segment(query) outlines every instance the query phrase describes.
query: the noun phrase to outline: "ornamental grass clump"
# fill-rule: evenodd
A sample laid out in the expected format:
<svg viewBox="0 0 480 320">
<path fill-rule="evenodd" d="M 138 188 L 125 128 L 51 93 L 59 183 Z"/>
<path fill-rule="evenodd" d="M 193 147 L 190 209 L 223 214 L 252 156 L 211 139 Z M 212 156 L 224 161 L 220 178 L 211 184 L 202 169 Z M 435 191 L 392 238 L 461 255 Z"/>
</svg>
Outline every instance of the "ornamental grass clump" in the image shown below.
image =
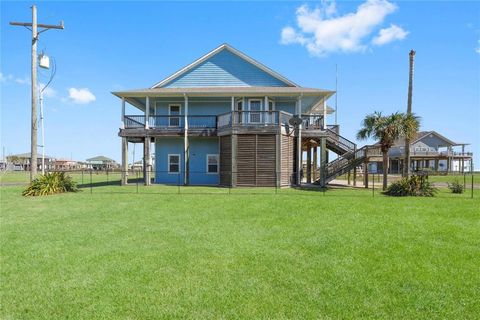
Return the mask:
<svg viewBox="0 0 480 320">
<path fill-rule="evenodd" d="M 409 178 L 404 178 L 391 184 L 384 193 L 385 194 L 391 196 L 413 196 L 432 197 L 436 194 L 438 190 L 427 180 L 426 176 L 414 175 Z"/>
<path fill-rule="evenodd" d="M 458 194 L 462 194 L 464 191 L 464 185 L 459 182 L 458 179 L 456 179 L 451 183 L 447 183 L 448 187 L 451 191 L 453 193 Z"/>
<path fill-rule="evenodd" d="M 52 172 L 36 177 L 32 182 L 22 193 L 23 196 L 36 196 L 49 195 L 67 192 L 76 192 L 79 190 L 76 184 L 71 177 L 63 172 Z"/>
</svg>

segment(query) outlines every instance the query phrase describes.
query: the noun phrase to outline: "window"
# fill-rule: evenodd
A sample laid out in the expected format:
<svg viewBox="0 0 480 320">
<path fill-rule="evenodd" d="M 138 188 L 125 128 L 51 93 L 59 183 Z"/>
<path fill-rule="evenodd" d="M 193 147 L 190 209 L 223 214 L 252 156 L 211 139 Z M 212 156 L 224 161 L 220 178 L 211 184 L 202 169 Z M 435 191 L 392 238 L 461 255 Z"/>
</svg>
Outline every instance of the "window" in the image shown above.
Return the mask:
<svg viewBox="0 0 480 320">
<path fill-rule="evenodd" d="M 217 154 L 207 154 L 207 173 L 218 173 L 219 171 L 219 155 Z"/>
<path fill-rule="evenodd" d="M 179 173 L 180 171 L 180 155 L 178 154 L 169 154 L 168 157 L 168 172 L 171 173 Z"/>
<path fill-rule="evenodd" d="M 177 116 L 180 115 L 180 105 L 169 105 L 169 126 L 174 127 L 179 127 L 180 123 L 180 117 Z"/>
</svg>

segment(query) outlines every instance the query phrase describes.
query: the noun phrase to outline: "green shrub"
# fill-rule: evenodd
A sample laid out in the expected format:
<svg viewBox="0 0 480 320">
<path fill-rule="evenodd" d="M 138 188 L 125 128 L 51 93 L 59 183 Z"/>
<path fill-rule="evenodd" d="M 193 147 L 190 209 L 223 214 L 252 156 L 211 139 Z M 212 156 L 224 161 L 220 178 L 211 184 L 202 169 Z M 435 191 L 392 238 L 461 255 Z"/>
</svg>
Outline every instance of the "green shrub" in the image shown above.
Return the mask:
<svg viewBox="0 0 480 320">
<path fill-rule="evenodd" d="M 460 183 L 459 183 L 458 179 L 456 179 L 451 183 L 446 183 L 448 184 L 448 188 L 450 189 L 452 193 L 461 194 L 464 192 L 464 185 Z"/>
<path fill-rule="evenodd" d="M 71 177 L 67 175 L 63 172 L 52 172 L 41 175 L 34 179 L 30 185 L 23 191 L 22 196 L 35 196 L 48 195 L 67 192 L 77 192 L 78 190 L 76 184 Z"/>
<path fill-rule="evenodd" d="M 435 195 L 438 190 L 428 181 L 426 176 L 414 175 L 409 178 L 403 178 L 400 180 L 392 183 L 387 189 L 384 194 L 391 196 L 416 196 L 431 197 Z"/>
</svg>

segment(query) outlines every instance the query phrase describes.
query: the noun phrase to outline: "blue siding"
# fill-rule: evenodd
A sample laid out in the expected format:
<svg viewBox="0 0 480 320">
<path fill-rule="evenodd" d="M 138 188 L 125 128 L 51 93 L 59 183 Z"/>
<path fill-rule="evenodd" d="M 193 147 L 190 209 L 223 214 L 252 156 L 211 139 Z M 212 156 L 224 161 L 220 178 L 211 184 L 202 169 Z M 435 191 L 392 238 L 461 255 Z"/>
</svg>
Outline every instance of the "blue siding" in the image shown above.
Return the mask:
<svg viewBox="0 0 480 320">
<path fill-rule="evenodd" d="M 214 137 L 209 138 L 195 137 L 190 137 L 189 140 L 190 162 L 190 166 L 189 183 L 192 185 L 219 185 L 219 174 L 210 174 L 206 173 L 207 171 L 207 154 L 219 154 L 219 142 L 218 138 Z"/>
<path fill-rule="evenodd" d="M 162 137 L 156 139 L 155 147 L 156 161 L 156 166 L 155 183 L 166 184 L 184 184 L 184 137 Z M 192 185 L 219 185 L 219 174 L 211 174 L 207 173 L 207 154 L 219 154 L 219 141 L 217 137 L 189 137 L 190 167 L 189 183 Z M 180 154 L 181 173 L 177 174 L 168 173 L 168 154 Z"/>
<path fill-rule="evenodd" d="M 283 87 L 289 85 L 272 76 L 259 68 L 227 50 L 224 49 L 187 72 L 174 79 L 162 86 L 168 88 L 191 87 L 239 86 L 243 87 L 256 86 L 268 86 Z"/>
<path fill-rule="evenodd" d="M 161 138 L 157 138 L 155 144 L 155 158 L 156 166 L 155 183 L 168 184 L 183 184 L 184 170 L 184 137 L 163 137 Z M 180 162 L 181 172 L 177 174 L 168 173 L 168 154 L 180 154 Z"/>
</svg>

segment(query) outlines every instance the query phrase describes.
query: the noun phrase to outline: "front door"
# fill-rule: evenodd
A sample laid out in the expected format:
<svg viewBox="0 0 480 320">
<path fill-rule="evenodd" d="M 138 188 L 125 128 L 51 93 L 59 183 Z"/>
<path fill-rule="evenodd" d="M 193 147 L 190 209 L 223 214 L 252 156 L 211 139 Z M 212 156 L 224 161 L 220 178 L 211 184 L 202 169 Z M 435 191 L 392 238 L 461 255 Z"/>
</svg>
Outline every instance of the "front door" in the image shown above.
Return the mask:
<svg viewBox="0 0 480 320">
<path fill-rule="evenodd" d="M 250 123 L 260 123 L 261 117 L 261 112 L 260 114 L 261 108 L 261 100 L 257 99 L 253 100 L 253 99 L 249 101 L 250 115 L 249 120 Z M 259 112 L 254 112 L 257 111 Z"/>
</svg>

